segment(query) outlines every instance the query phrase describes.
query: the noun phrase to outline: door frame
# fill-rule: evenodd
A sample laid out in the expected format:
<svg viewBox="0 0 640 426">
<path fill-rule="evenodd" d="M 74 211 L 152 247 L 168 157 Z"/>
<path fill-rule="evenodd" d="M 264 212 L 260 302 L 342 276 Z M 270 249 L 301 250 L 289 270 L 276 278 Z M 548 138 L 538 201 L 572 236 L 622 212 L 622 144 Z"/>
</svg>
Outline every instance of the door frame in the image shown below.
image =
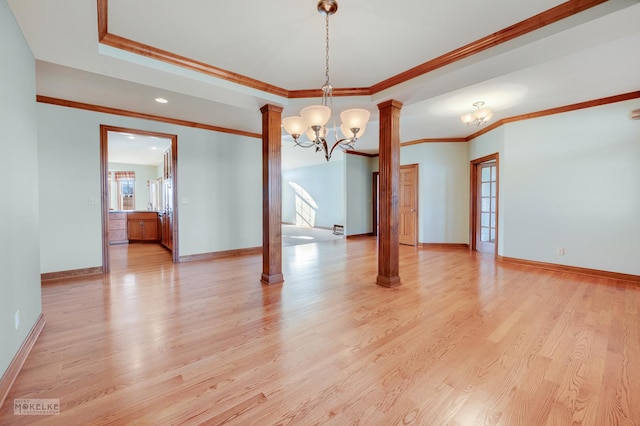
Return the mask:
<svg viewBox="0 0 640 426">
<path fill-rule="evenodd" d="M 496 225 L 495 248 L 494 257 L 498 258 L 499 224 L 499 205 L 500 183 L 499 160 L 499 153 L 496 153 L 475 159 L 470 162 L 470 224 L 469 247 L 471 251 L 477 251 L 476 236 L 478 228 L 478 171 L 479 165 L 491 161 L 495 161 L 496 167 Z"/>
<path fill-rule="evenodd" d="M 178 136 L 174 134 L 169 134 L 101 124 L 100 127 L 100 174 L 101 192 L 102 252 L 102 265 L 103 273 L 110 272 L 109 242 L 108 227 L 109 221 L 108 217 L 109 211 L 108 165 L 108 132 L 119 132 L 130 133 L 136 135 L 157 137 L 171 140 L 171 149 L 172 157 L 171 164 L 173 172 L 170 180 L 172 184 L 173 192 L 173 228 L 172 232 L 173 236 L 172 259 L 173 263 L 179 263 L 178 230 L 177 175 Z"/>
<path fill-rule="evenodd" d="M 372 175 L 372 233 L 369 235 L 378 236 L 378 206 L 379 200 L 378 187 L 379 171 L 375 171 Z M 419 203 L 420 199 L 419 184 L 420 177 L 419 170 L 419 163 L 413 163 L 411 164 L 401 165 L 400 168 L 416 167 L 416 183 L 415 187 L 416 207 L 416 219 L 415 236 L 416 246 L 419 246 L 419 229 L 420 225 L 419 214 Z"/>
<path fill-rule="evenodd" d="M 379 199 L 378 201 L 379 196 L 378 189 L 379 171 L 377 171 L 372 173 L 372 227 L 372 231 L 371 236 L 378 236 L 378 205 Z"/>
<path fill-rule="evenodd" d="M 419 182 L 420 178 L 419 163 L 413 163 L 411 164 L 401 165 L 399 170 L 406 169 L 412 169 L 415 171 L 414 192 L 412 195 L 415 199 L 415 209 L 413 213 L 415 214 L 415 223 L 413 239 L 416 242 L 413 245 L 409 244 L 408 245 L 416 248 L 419 244 L 419 229 L 420 225 L 419 214 Z M 401 209 L 401 205 L 399 205 L 399 213 Z M 399 199 L 403 195 L 399 194 Z M 400 243 L 406 245 L 406 244 Z"/>
</svg>

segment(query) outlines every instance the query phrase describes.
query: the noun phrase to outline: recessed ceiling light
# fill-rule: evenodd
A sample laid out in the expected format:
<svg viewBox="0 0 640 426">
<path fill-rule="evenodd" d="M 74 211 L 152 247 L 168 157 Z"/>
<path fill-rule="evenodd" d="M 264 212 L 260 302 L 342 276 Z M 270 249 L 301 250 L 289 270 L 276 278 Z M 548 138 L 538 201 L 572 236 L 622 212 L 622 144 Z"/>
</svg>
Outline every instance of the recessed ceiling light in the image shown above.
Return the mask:
<svg viewBox="0 0 640 426">
<path fill-rule="evenodd" d="M 155 146 L 152 146 L 151 149 L 152 150 L 156 150 L 159 149 Z"/>
<path fill-rule="evenodd" d="M 128 138 L 133 140 L 134 138 L 135 140 L 135 136 L 128 136 Z"/>
<path fill-rule="evenodd" d="M 156 102 L 165 104 L 168 103 L 168 100 L 164 98 L 159 97 L 155 99 Z"/>
</svg>

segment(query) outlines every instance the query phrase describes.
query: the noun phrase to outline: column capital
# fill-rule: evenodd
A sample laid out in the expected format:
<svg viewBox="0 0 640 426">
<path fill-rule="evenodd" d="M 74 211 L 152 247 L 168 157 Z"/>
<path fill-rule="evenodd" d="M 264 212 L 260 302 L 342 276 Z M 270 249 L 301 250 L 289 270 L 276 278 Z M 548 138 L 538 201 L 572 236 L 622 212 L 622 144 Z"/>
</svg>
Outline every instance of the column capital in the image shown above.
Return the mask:
<svg viewBox="0 0 640 426">
<path fill-rule="evenodd" d="M 392 99 L 391 100 L 385 101 L 377 105 L 378 109 L 380 110 L 392 107 L 400 109 L 403 107 L 403 103 L 399 101 Z"/>
<path fill-rule="evenodd" d="M 283 107 L 276 105 L 270 104 L 266 104 L 260 108 L 260 110 L 263 114 L 266 112 L 280 112 L 280 114 L 283 110 Z"/>
</svg>

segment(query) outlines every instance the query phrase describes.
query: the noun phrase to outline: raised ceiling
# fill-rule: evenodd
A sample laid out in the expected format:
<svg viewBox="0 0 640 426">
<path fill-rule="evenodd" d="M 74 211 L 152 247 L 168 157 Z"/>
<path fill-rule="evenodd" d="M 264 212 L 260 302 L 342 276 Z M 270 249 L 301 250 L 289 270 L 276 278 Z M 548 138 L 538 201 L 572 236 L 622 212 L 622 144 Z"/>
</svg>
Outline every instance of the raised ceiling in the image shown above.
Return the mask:
<svg viewBox="0 0 640 426">
<path fill-rule="evenodd" d="M 336 110 L 352 106 L 370 109 L 373 121 L 356 147 L 365 152 L 377 151 L 377 104 L 390 98 L 402 101 L 401 142 L 423 139 L 464 138 L 478 130 L 460 123 L 459 115 L 472 109 L 472 103 L 481 99 L 496 112 L 494 120 L 640 90 L 640 56 L 635 53 L 640 45 L 640 0 L 515 2 L 511 0 L 438 2 L 421 0 L 386 2 L 379 0 L 341 0 L 338 13 L 330 18 L 331 82 L 337 89 L 356 89 L 357 96 L 336 97 Z M 282 105 L 289 116 L 314 100 L 297 98 L 294 94 L 317 89 L 324 81 L 324 18 L 316 10 L 316 0 L 284 0 L 277 2 L 246 0 L 241 2 L 145 0 L 100 0 L 96 2 L 84 0 L 7 0 L 37 60 L 37 89 L 39 95 L 189 121 L 257 134 L 261 132 L 260 107 L 267 103 Z M 168 63 L 126 49 L 143 44 L 171 59 Z M 203 73 L 176 65 L 175 58 L 182 58 L 182 63 L 203 63 Z M 578 12 L 545 26 L 545 19 L 559 15 L 560 11 Z M 153 101 L 158 95 L 170 100 L 164 106 Z M 101 32 L 109 35 L 99 44 Z M 504 37 L 517 32 L 518 37 Z"/>
</svg>

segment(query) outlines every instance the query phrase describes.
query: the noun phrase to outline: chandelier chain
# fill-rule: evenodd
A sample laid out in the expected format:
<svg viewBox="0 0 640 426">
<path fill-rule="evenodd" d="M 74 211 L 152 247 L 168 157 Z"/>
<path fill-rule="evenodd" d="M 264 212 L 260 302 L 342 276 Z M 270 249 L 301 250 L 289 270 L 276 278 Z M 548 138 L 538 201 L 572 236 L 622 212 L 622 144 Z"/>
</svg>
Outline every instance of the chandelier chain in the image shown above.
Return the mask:
<svg viewBox="0 0 640 426">
<path fill-rule="evenodd" d="M 330 50 L 329 17 L 338 10 L 337 0 L 319 0 L 317 6 L 318 12 L 325 15 L 325 82 L 322 88 L 322 97 L 320 105 L 313 105 L 303 108 L 300 112 L 300 116 L 288 117 L 284 118 L 282 124 L 284 128 L 293 138 L 295 145 L 306 148 L 315 147 L 317 152 L 324 151 L 325 159 L 329 161 L 334 150 L 338 147 L 344 150 L 352 150 L 356 141 L 363 133 L 370 114 L 368 110 L 360 108 L 353 108 L 343 111 L 340 115 L 342 123 L 339 128 L 336 122 L 336 116 L 334 112 L 332 89 L 330 78 Z M 335 141 L 332 145 L 327 142 L 327 137 L 329 132 L 333 133 Z M 301 141 L 300 137 L 305 133 L 309 141 Z M 338 128 L 343 132 L 344 138 L 338 138 Z"/>
<path fill-rule="evenodd" d="M 325 14 L 326 22 L 325 24 L 326 34 L 325 40 L 326 44 L 325 71 L 325 75 L 326 79 L 325 86 L 330 87 L 329 70 L 329 13 Z"/>
</svg>

